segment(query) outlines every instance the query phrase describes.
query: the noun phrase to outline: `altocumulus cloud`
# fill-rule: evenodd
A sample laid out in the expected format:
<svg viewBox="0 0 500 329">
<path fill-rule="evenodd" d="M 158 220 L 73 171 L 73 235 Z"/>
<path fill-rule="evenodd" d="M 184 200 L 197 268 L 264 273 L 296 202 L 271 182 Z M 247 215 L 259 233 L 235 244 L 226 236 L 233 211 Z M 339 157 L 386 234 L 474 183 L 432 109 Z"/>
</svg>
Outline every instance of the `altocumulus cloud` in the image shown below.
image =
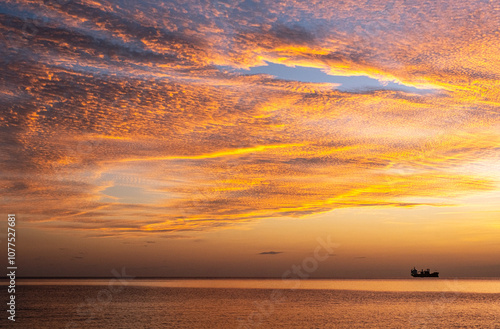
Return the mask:
<svg viewBox="0 0 500 329">
<path fill-rule="evenodd" d="M 88 231 L 90 236 L 142 236 L 161 233 L 177 238 L 189 231 L 216 229 L 237 223 L 276 217 L 301 217 L 348 207 L 415 207 L 421 205 L 443 205 L 443 199 L 495 188 L 499 176 L 467 169 L 469 164 L 497 161 L 500 146 L 499 117 L 500 37 L 498 33 L 500 7 L 496 2 L 456 1 L 454 6 L 446 6 L 444 1 L 403 3 L 345 1 L 337 4 L 263 1 L 216 5 L 208 1 L 159 1 L 116 3 L 112 1 L 50 1 L 10 0 L 0 4 L 0 20 L 2 59 L 1 73 L 0 159 L 2 192 L 8 202 L 1 204 L 1 210 L 23 209 L 30 225 L 54 229 Z M 332 84 L 281 80 L 266 74 L 246 75 L 243 70 L 268 63 L 319 68 L 328 74 L 361 75 L 434 91 L 425 95 L 396 90 L 341 92 Z M 130 203 L 113 192 L 112 186 L 132 187 L 141 194 Z"/>
</svg>

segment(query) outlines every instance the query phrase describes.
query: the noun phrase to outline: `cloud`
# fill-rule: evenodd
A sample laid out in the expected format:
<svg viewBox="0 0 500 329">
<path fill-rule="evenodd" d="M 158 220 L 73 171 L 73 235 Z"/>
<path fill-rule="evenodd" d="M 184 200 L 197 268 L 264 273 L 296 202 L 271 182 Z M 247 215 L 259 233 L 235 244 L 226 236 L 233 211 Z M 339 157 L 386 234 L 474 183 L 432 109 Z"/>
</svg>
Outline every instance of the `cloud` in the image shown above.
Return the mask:
<svg viewBox="0 0 500 329">
<path fill-rule="evenodd" d="M 30 226 L 47 229 L 87 231 L 91 237 L 162 235 L 179 238 L 189 231 L 211 230 L 273 217 L 301 217 L 348 207 L 409 207 L 452 204 L 455 197 L 496 188 L 499 178 L 486 169 L 471 171 L 467 166 L 497 160 L 499 147 L 498 36 L 494 30 L 497 20 L 494 3 L 466 2 L 447 7 L 444 3 L 391 5 L 381 0 L 366 6 L 352 0 L 334 5 L 323 3 L 267 2 L 219 5 L 206 3 L 153 1 L 116 6 L 107 2 L 69 2 L 62 7 L 55 2 L 38 3 L 20 0 L 3 3 L 0 24 L 5 62 L 1 74 L 0 159 L 0 186 L 7 201 L 0 209 L 23 209 Z M 267 62 L 318 68 L 330 74 L 361 75 L 433 90 L 423 95 L 389 89 L 366 92 L 341 92 L 332 85 L 275 79 L 268 75 L 247 75 L 218 67 L 247 69 Z M 141 192 L 125 202 L 112 192 L 114 186 L 132 187 Z M 27 22 L 35 27 L 27 34 Z"/>
</svg>

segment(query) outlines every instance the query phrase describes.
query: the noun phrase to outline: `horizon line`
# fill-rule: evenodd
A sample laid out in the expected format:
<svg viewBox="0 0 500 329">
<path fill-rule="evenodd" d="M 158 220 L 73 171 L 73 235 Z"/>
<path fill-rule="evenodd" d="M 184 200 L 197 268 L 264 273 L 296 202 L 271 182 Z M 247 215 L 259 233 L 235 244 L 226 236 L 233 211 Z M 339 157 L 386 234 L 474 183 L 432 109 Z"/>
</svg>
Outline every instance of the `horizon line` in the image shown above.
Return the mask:
<svg viewBox="0 0 500 329">
<path fill-rule="evenodd" d="M 193 280 L 200 279 L 210 280 L 239 279 L 266 279 L 281 280 L 285 281 L 290 280 L 298 280 L 302 281 L 313 280 L 332 280 L 336 279 L 347 280 L 367 280 L 371 279 L 375 280 L 392 279 L 411 279 L 418 280 L 423 278 L 414 278 L 410 276 L 400 277 L 325 277 L 303 278 L 290 278 L 284 279 L 280 277 L 215 277 L 211 276 L 203 277 L 183 277 L 175 276 L 177 277 L 157 276 L 133 276 L 129 278 L 132 279 L 183 279 Z M 47 280 L 56 279 L 110 279 L 117 278 L 114 276 L 26 276 L 24 277 L 16 277 L 16 279 L 28 280 L 31 279 L 49 279 Z M 480 277 L 468 276 L 462 277 L 437 277 L 437 279 L 463 279 L 486 278 L 495 278 L 500 279 L 500 276 L 482 276 Z M 5 280 L 7 283 L 9 280 L 8 276 L 0 279 L 0 281 Z"/>
</svg>

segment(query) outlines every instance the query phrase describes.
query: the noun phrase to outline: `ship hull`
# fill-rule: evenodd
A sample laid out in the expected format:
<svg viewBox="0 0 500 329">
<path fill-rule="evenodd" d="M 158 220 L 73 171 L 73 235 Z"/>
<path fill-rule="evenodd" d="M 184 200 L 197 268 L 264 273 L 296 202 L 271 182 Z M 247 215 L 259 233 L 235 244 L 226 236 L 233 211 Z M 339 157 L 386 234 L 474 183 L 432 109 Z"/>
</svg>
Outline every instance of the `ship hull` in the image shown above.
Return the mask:
<svg viewBox="0 0 500 329">
<path fill-rule="evenodd" d="M 439 273 L 437 272 L 433 272 L 435 273 L 425 274 L 412 274 L 413 277 L 439 277 Z"/>
</svg>

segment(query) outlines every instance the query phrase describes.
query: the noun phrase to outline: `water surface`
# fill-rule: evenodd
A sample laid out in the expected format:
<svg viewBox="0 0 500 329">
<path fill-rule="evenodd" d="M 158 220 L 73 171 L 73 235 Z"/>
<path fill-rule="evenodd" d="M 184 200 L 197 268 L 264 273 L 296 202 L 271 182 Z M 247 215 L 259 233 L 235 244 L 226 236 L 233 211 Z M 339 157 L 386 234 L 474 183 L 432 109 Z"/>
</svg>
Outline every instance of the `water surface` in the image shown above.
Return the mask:
<svg viewBox="0 0 500 329">
<path fill-rule="evenodd" d="M 479 279 L 439 279 L 385 280 L 304 280 L 300 281 L 260 280 L 131 280 L 122 285 L 108 279 L 88 280 L 37 280 L 21 281 L 17 296 L 18 308 L 17 327 L 54 328 L 382 328 L 400 328 L 405 327 L 428 328 L 500 328 L 500 281 Z"/>
</svg>

